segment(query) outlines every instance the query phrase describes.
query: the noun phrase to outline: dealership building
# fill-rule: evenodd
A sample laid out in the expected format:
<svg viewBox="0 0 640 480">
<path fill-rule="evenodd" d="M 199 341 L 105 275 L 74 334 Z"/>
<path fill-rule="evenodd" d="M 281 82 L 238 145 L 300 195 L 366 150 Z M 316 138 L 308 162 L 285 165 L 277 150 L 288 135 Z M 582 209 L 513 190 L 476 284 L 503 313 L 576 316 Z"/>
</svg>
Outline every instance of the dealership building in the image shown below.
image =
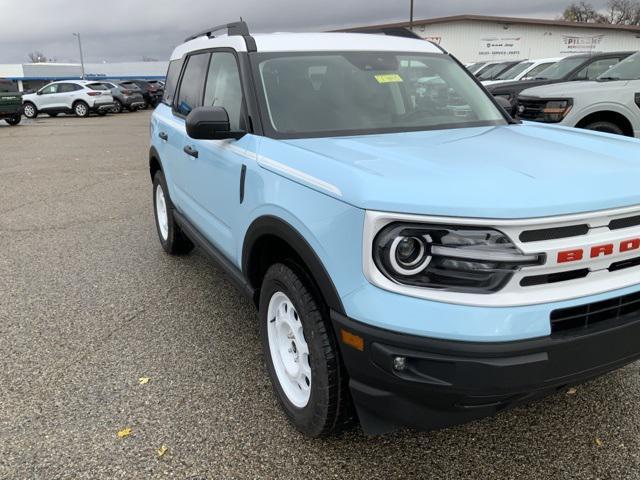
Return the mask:
<svg viewBox="0 0 640 480">
<path fill-rule="evenodd" d="M 0 78 L 9 79 L 16 83 L 20 91 L 34 91 L 52 81 L 63 80 L 76 80 L 82 78 L 82 68 L 80 64 L 49 63 L 32 63 L 28 64 L 0 64 Z M 89 80 L 124 80 L 129 79 L 162 80 L 166 77 L 168 62 L 129 62 L 127 63 L 111 63 L 85 64 L 85 78 Z"/>
<path fill-rule="evenodd" d="M 413 21 L 413 32 L 423 38 L 440 45 L 463 62 L 468 63 L 482 61 L 543 58 L 568 56 L 574 54 L 619 51 L 640 51 L 640 27 L 634 26 L 587 23 L 576 23 L 552 20 L 472 15 L 460 15 Z M 396 23 L 353 28 L 348 31 L 375 31 L 401 29 L 409 29 L 409 22 Z"/>
</svg>

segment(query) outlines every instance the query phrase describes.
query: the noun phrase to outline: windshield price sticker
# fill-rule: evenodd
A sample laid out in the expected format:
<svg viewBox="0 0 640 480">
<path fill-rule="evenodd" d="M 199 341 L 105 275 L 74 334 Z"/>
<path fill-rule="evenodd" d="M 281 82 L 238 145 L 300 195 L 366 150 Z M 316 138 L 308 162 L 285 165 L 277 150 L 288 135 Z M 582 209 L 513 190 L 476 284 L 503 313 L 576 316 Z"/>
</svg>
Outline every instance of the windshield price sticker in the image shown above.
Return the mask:
<svg viewBox="0 0 640 480">
<path fill-rule="evenodd" d="M 399 83 L 403 82 L 403 81 L 400 75 L 396 74 L 386 74 L 382 75 L 375 75 L 376 80 L 381 84 L 388 83 Z"/>
</svg>

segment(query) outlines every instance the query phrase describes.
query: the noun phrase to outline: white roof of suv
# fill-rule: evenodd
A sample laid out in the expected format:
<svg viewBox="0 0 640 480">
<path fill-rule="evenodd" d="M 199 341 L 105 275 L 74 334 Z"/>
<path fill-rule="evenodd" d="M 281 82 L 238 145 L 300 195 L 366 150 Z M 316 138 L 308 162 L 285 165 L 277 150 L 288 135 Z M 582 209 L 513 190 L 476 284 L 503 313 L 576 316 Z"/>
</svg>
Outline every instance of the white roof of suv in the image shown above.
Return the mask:
<svg viewBox="0 0 640 480">
<path fill-rule="evenodd" d="M 273 33 L 252 35 L 256 43 L 257 52 L 282 52 L 333 51 L 387 51 L 410 52 L 443 53 L 441 49 L 430 42 L 416 39 L 383 35 L 352 33 Z M 192 51 L 220 47 L 229 47 L 241 52 L 246 52 L 247 48 L 244 38 L 238 35 L 222 35 L 211 38 L 203 36 L 187 42 L 177 47 L 171 56 L 171 60 L 179 59 L 185 54 Z"/>
</svg>

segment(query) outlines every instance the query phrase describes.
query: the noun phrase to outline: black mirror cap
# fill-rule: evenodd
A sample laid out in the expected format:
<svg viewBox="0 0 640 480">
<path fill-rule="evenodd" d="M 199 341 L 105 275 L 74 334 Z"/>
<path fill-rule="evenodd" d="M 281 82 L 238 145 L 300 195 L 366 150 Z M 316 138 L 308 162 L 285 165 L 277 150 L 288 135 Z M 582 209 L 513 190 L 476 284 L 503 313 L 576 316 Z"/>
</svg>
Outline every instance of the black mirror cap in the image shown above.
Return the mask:
<svg viewBox="0 0 640 480">
<path fill-rule="evenodd" d="M 186 119 L 186 131 L 189 137 L 194 139 L 205 140 L 239 139 L 247 133 L 243 131 L 231 131 L 228 114 L 225 108 L 213 106 L 215 107 L 197 107 L 189 113 Z"/>
</svg>

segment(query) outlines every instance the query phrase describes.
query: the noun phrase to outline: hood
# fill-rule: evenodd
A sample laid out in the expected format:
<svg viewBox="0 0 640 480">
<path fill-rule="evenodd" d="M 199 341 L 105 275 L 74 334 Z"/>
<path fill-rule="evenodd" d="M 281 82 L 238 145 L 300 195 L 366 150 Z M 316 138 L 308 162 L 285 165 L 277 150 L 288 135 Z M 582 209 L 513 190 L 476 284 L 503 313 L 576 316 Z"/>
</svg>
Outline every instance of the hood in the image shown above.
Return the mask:
<svg viewBox="0 0 640 480">
<path fill-rule="evenodd" d="M 594 92 L 602 93 L 611 90 L 617 90 L 626 86 L 629 81 L 610 81 L 606 82 L 590 81 L 582 81 L 578 82 L 567 82 L 547 85 L 526 89 L 520 94 L 523 96 L 544 98 L 547 97 L 573 97 L 577 95 Z"/>
<path fill-rule="evenodd" d="M 434 215 L 491 218 L 529 218 L 585 212 L 640 204 L 640 140 L 588 131 L 533 123 L 519 125 L 342 137 L 274 141 L 281 146 L 265 147 L 264 155 L 285 162 L 287 167 L 332 188 L 335 197 L 360 208 L 383 211 Z M 290 147 L 283 151 L 282 142 Z"/>
<path fill-rule="evenodd" d="M 507 94 L 518 93 L 525 89 L 537 86 L 550 84 L 555 82 L 552 80 L 521 80 L 519 81 L 509 81 L 487 86 L 487 89 L 494 95 L 503 95 Z"/>
</svg>

